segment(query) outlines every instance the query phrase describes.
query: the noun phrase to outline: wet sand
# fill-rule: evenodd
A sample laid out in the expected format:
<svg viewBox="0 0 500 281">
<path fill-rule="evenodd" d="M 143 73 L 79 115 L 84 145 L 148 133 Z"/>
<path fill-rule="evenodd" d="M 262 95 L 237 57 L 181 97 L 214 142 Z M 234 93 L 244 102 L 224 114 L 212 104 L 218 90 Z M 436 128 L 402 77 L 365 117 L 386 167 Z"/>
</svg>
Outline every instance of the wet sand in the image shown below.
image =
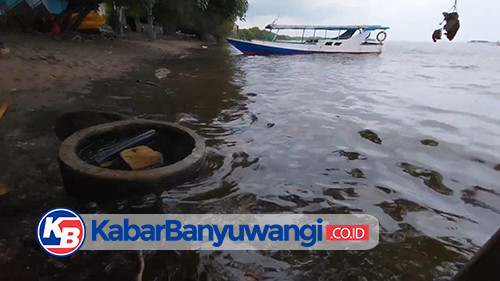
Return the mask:
<svg viewBox="0 0 500 281">
<path fill-rule="evenodd" d="M 152 59 L 170 56 L 180 56 L 189 54 L 197 49 L 201 49 L 203 43 L 197 40 L 180 37 L 170 37 L 153 42 L 148 41 L 144 34 L 133 34 L 127 35 L 127 40 L 79 37 L 73 40 L 66 40 L 56 37 L 45 35 L 23 35 L 0 35 L 1 40 L 10 50 L 9 54 L 0 56 L 0 100 L 9 101 L 7 94 L 26 90 L 43 90 L 66 87 L 70 84 L 77 88 L 89 81 L 115 77 L 140 67 L 145 59 Z"/>
</svg>

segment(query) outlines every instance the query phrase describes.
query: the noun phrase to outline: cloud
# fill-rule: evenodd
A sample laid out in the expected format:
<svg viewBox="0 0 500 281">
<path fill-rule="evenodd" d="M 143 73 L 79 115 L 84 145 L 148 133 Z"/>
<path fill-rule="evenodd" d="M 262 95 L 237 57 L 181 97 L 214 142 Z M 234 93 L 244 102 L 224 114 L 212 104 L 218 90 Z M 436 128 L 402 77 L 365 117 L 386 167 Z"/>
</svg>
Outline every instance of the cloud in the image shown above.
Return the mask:
<svg viewBox="0 0 500 281">
<path fill-rule="evenodd" d="M 349 24 L 380 24 L 390 26 L 389 38 L 393 40 L 410 41 L 429 41 L 433 30 L 439 27 L 442 18 L 441 13 L 450 9 L 453 4 L 453 0 L 319 0 L 249 0 L 250 6 L 245 22 L 239 22 L 240 27 L 245 28 L 256 26 L 263 27 L 274 20 L 279 13 L 280 17 L 278 22 L 282 24 L 320 24 L 324 25 Z M 461 29 L 458 34 L 456 41 L 465 41 L 473 39 L 484 39 L 492 41 L 500 40 L 500 28 L 492 23 L 496 15 L 496 11 L 500 10 L 500 1 L 486 0 L 479 1 L 475 0 L 458 0 L 461 23 Z"/>
</svg>

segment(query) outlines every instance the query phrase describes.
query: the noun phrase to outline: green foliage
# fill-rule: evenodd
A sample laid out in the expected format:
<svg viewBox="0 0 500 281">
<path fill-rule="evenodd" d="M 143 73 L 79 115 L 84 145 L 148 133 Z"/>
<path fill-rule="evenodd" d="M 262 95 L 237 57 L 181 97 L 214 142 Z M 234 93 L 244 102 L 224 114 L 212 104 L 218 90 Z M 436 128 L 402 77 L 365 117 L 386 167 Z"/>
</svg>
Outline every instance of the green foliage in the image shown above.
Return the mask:
<svg viewBox="0 0 500 281">
<path fill-rule="evenodd" d="M 156 23 L 162 25 L 166 31 L 180 30 L 186 33 L 190 33 L 202 37 L 206 34 L 210 34 L 218 38 L 222 38 L 231 32 L 233 28 L 235 20 L 239 18 L 243 19 L 248 7 L 248 0 L 157 0 L 154 7 L 153 12 Z"/>
<path fill-rule="evenodd" d="M 110 24 L 115 25 L 117 14 L 114 8 L 121 6 L 127 7 L 128 16 L 144 18 L 147 16 L 147 8 L 152 1 L 154 3 L 153 10 L 155 25 L 162 25 L 166 31 L 173 31 L 180 30 L 186 33 L 194 34 L 201 37 L 208 33 L 219 38 L 224 37 L 232 31 L 235 22 L 238 18 L 243 19 L 248 7 L 248 0 L 105 0 L 110 10 L 107 16 Z"/>
<path fill-rule="evenodd" d="M 238 33 L 239 38 L 246 40 L 255 40 L 253 39 L 262 40 L 270 40 L 274 38 L 276 34 L 277 33 L 270 32 L 267 30 L 262 30 L 257 27 L 253 27 L 249 29 L 240 29 Z M 293 39 L 292 37 L 285 35 L 278 35 L 276 39 L 279 40 L 289 40 Z"/>
<path fill-rule="evenodd" d="M 207 0 L 197 0 L 197 4 L 199 8 L 203 11 L 207 10 L 208 8 L 209 2 L 211 1 Z"/>
</svg>

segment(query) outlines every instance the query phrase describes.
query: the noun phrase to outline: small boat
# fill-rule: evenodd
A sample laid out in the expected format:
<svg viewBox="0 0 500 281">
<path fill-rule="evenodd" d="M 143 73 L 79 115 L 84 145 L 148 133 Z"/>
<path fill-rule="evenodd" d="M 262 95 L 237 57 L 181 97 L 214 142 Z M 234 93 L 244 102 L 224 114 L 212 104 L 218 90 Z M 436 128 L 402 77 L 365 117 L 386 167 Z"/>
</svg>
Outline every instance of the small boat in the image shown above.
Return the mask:
<svg viewBox="0 0 500 281">
<path fill-rule="evenodd" d="M 282 55 L 324 53 L 340 53 L 367 54 L 371 53 L 380 54 L 382 51 L 383 43 L 387 37 L 386 31 L 389 27 L 378 25 L 358 25 L 320 26 L 298 25 L 278 25 L 274 23 L 266 26 L 272 39 L 268 41 L 254 40 L 249 41 L 231 38 L 227 38 L 227 41 L 245 55 L 271 55 L 275 54 Z M 290 40 L 282 41 L 277 39 L 280 30 L 302 30 L 302 37 L 295 40 Z M 306 30 L 313 30 L 313 37 L 305 37 Z M 378 32 L 374 39 L 369 37 L 378 30 Z M 317 37 L 317 31 L 324 31 L 324 33 Z M 336 33 L 334 37 L 330 37 L 332 32 Z M 276 33 L 271 32 L 277 29 Z"/>
</svg>

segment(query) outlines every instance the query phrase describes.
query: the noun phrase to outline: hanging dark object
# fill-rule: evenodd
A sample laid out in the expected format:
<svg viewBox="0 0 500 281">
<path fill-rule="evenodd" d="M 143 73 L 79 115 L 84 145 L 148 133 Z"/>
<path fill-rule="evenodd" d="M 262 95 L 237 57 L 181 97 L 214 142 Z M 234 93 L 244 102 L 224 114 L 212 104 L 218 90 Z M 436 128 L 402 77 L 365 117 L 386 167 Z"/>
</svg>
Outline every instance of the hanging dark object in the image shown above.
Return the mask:
<svg viewBox="0 0 500 281">
<path fill-rule="evenodd" d="M 437 40 L 441 40 L 442 35 L 442 31 L 441 29 L 437 29 L 433 32 L 432 37 L 433 41 L 436 42 Z"/>
<path fill-rule="evenodd" d="M 460 27 L 459 16 L 458 12 L 457 11 L 457 0 L 455 0 L 454 6 L 450 9 L 450 12 L 443 12 L 444 20 L 439 24 L 441 25 L 445 22 L 446 22 L 443 28 L 441 28 L 434 30 L 432 37 L 433 41 L 436 42 L 437 40 L 441 40 L 442 34 L 443 29 L 446 31 L 445 34 L 448 39 L 448 40 L 452 41 L 455 37 Z"/>
<path fill-rule="evenodd" d="M 452 41 L 456 35 L 460 27 L 459 16 L 457 12 L 448 13 L 444 12 L 443 13 L 444 19 L 446 22 L 444 28 L 446 31 L 445 35 L 446 35 L 449 40 Z"/>
</svg>

